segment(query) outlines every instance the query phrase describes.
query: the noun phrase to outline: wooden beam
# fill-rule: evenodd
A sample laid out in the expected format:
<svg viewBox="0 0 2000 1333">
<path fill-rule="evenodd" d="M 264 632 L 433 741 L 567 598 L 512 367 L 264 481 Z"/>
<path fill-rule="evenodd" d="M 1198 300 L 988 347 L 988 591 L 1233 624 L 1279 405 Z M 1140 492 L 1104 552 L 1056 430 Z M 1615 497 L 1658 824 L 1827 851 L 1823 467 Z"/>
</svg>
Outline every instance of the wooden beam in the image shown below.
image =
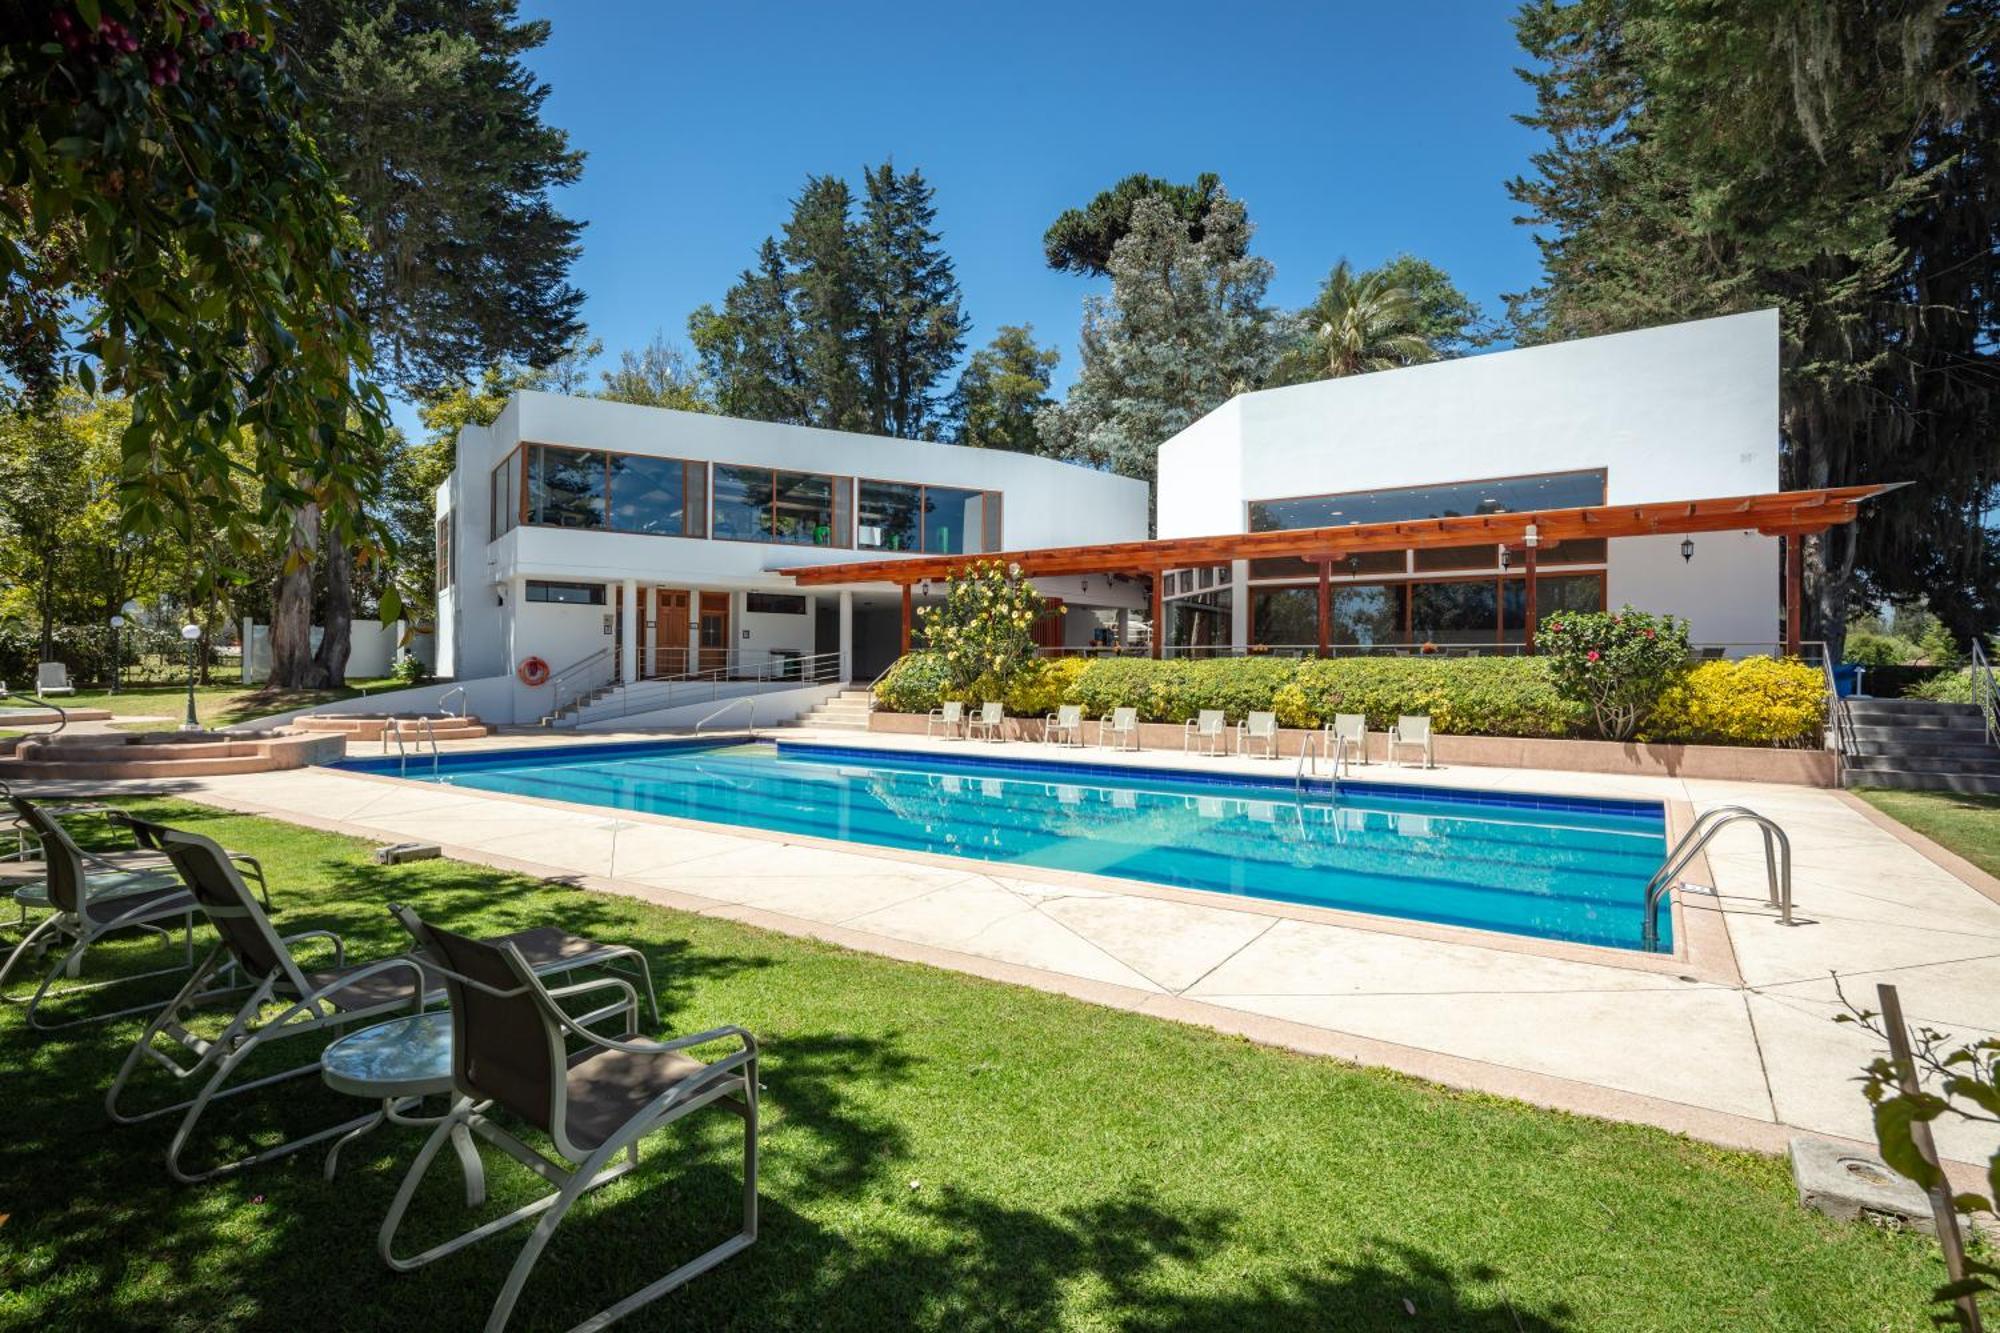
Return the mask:
<svg viewBox="0 0 2000 1333">
<path fill-rule="evenodd" d="M 1537 605 L 1538 586 L 1537 561 L 1538 544 L 1526 544 L 1525 548 L 1525 625 L 1524 648 L 1526 654 L 1531 656 L 1536 653 Z"/>
<path fill-rule="evenodd" d="M 1151 591 L 1151 656 L 1155 659 L 1162 659 L 1165 634 L 1163 619 L 1163 587 L 1166 575 L 1165 570 L 1157 570 L 1153 573 Z"/>
<path fill-rule="evenodd" d="M 913 620 L 912 585 L 906 581 L 901 587 L 901 654 L 907 655 L 911 652 Z"/>
<path fill-rule="evenodd" d="M 1317 601 L 1317 655 L 1323 659 L 1330 655 L 1330 623 L 1331 615 L 1330 578 L 1331 560 L 1321 559 L 1318 564 Z"/>
<path fill-rule="evenodd" d="M 1795 657 L 1800 654 L 1802 643 L 1803 557 L 1804 535 L 1795 533 L 1784 538 L 1785 547 L 1786 639 L 1785 652 Z"/>
</svg>

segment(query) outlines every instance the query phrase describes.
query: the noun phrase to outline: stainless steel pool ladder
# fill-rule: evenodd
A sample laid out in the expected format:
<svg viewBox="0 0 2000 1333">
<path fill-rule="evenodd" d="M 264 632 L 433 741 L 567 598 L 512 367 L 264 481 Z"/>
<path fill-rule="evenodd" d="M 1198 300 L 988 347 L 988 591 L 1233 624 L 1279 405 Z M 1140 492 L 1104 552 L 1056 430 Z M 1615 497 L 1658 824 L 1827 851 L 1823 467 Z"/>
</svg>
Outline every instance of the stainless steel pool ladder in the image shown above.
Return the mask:
<svg viewBox="0 0 2000 1333">
<path fill-rule="evenodd" d="M 390 740 L 393 735 L 399 757 L 399 776 L 406 776 L 408 754 L 402 731 L 401 719 L 392 718 L 385 721 L 382 737 L 382 751 L 387 754 Z M 438 779 L 440 771 L 440 750 L 431 719 L 426 715 L 420 715 L 417 719 L 419 740 L 427 740 L 433 764 L 433 779 Z"/>
<path fill-rule="evenodd" d="M 744 695 L 731 700 L 706 715 L 694 725 L 694 734 L 699 737 L 705 725 L 740 705 L 748 705 L 751 713 L 747 730 L 750 737 L 755 739 L 755 724 L 756 702 L 755 696 Z"/>
<path fill-rule="evenodd" d="M 462 719 L 466 716 L 468 708 L 468 698 L 465 686 L 457 685 L 446 691 L 440 696 L 437 706 L 437 712 L 445 717 L 453 716 L 446 703 L 456 695 L 459 702 L 459 712 L 455 715 Z"/>
<path fill-rule="evenodd" d="M 1644 900 L 1643 943 L 1646 951 L 1659 952 L 1657 910 L 1659 902 L 1670 890 L 1677 876 L 1720 830 L 1734 823 L 1749 822 L 1758 825 L 1763 839 L 1770 904 L 1779 910 L 1781 924 L 1794 925 L 1790 842 L 1788 836 L 1775 821 L 1746 807 L 1731 805 L 1708 810 L 1682 836 L 1647 885 Z"/>
</svg>

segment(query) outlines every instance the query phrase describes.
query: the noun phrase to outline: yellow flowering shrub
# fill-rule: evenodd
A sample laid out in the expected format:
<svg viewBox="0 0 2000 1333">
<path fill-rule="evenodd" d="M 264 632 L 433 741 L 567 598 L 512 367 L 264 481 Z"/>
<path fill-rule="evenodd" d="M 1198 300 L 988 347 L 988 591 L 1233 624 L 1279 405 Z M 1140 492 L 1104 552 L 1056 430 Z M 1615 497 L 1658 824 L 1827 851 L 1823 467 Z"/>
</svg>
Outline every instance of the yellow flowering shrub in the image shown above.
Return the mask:
<svg viewBox="0 0 2000 1333">
<path fill-rule="evenodd" d="M 1704 661 L 1679 674 L 1661 695 L 1640 736 L 1642 740 L 1701 744 L 1815 746 L 1822 740 L 1826 685 L 1823 671 L 1796 660 L 1757 656 L 1734 661 L 1722 660 Z"/>
</svg>

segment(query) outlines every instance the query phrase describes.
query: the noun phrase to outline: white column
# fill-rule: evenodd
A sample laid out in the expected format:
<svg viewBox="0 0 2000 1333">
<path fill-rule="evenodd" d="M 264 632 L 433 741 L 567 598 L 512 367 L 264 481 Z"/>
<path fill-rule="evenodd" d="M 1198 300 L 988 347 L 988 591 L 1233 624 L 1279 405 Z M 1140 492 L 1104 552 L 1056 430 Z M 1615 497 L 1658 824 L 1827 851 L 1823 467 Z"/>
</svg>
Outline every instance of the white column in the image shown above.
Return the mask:
<svg viewBox="0 0 2000 1333">
<path fill-rule="evenodd" d="M 1121 652 L 1128 646 L 1130 610 L 1125 607 L 1119 607 L 1116 612 L 1116 646 Z"/>
<path fill-rule="evenodd" d="M 638 673 L 639 616 L 638 611 L 638 588 L 636 579 L 627 578 L 622 584 L 623 632 L 620 648 L 620 679 L 627 683 L 636 682 Z"/>
<path fill-rule="evenodd" d="M 1231 641 L 1233 649 L 1239 654 L 1245 652 L 1249 644 L 1251 621 L 1250 590 L 1248 580 L 1249 561 L 1236 560 L 1231 563 Z"/>
<path fill-rule="evenodd" d="M 847 683 L 853 680 L 853 592 L 843 588 L 838 594 L 838 642 L 840 682 Z"/>
</svg>

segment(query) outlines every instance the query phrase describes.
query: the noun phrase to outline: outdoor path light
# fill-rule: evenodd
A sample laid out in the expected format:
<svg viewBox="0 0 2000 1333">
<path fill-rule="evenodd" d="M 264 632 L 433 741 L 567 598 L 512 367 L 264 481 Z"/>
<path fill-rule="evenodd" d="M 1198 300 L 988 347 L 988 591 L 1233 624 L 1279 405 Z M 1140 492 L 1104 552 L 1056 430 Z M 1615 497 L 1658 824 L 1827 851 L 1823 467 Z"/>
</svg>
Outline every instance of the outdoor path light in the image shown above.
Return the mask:
<svg viewBox="0 0 2000 1333">
<path fill-rule="evenodd" d="M 187 645 L 187 658 L 188 674 L 186 712 L 185 719 L 180 729 L 184 731 L 199 731 L 200 727 L 196 711 L 195 685 L 196 667 L 196 646 L 202 630 L 196 625 L 191 623 L 183 626 L 181 635 Z"/>
</svg>

